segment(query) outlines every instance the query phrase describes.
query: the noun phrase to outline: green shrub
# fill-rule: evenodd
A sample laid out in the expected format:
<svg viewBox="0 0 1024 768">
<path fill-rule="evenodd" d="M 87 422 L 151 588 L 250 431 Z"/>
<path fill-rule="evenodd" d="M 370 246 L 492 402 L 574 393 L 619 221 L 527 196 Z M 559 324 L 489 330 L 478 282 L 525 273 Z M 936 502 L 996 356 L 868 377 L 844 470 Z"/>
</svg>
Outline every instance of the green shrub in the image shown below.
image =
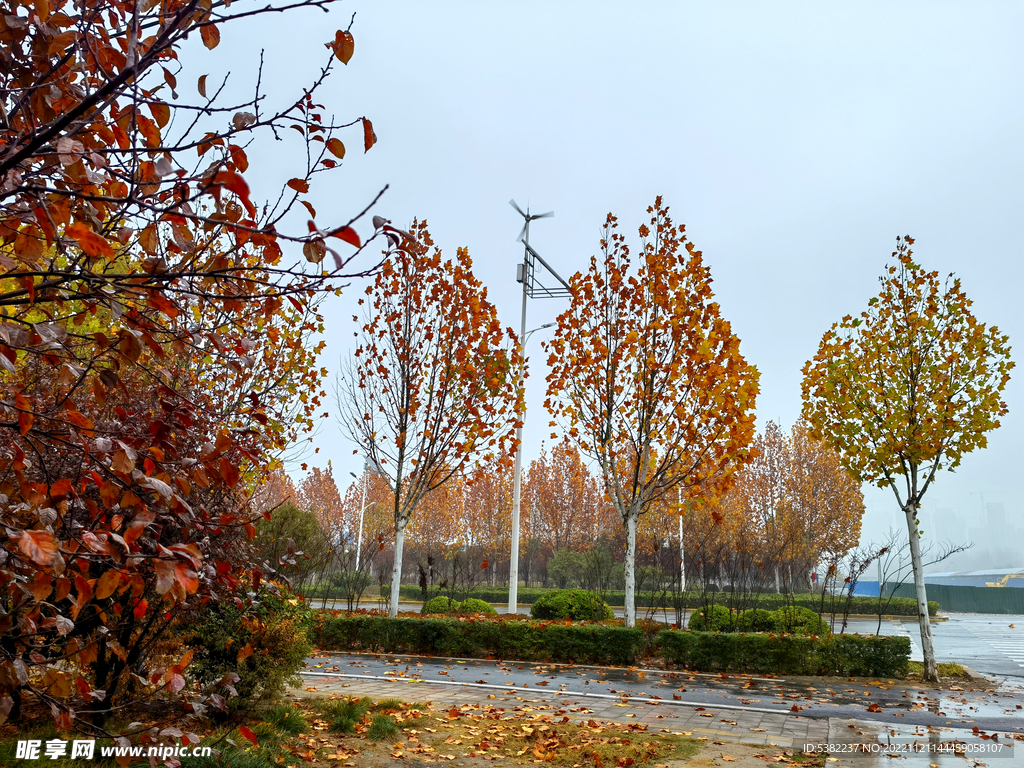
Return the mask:
<svg viewBox="0 0 1024 768">
<path fill-rule="evenodd" d="M 768 632 L 777 630 L 777 618 L 774 612 L 759 608 L 757 609 L 750 609 L 743 611 L 736 616 L 736 629 L 740 632 Z M 694 629 L 691 623 L 690 629 Z"/>
<path fill-rule="evenodd" d="M 488 603 L 475 598 L 466 598 L 459 606 L 456 612 L 463 615 L 480 614 L 493 615 L 497 615 L 497 611 Z"/>
<path fill-rule="evenodd" d="M 688 625 L 689 629 L 697 631 L 727 632 L 734 628 L 735 620 L 733 612 L 727 607 L 722 605 L 711 605 L 694 611 L 690 618 Z"/>
<path fill-rule="evenodd" d="M 776 624 L 775 629 L 780 632 L 809 635 L 829 635 L 830 631 L 828 624 L 814 611 L 802 606 L 788 606 L 774 611 Z"/>
<path fill-rule="evenodd" d="M 459 611 L 461 605 L 459 602 L 444 596 L 437 596 L 425 602 L 420 612 L 425 615 L 448 614 L 452 614 Z"/>
<path fill-rule="evenodd" d="M 614 615 L 610 607 L 596 594 L 582 590 L 558 590 L 545 595 L 532 604 L 531 616 L 538 619 L 569 619 L 575 621 L 591 621 L 598 622 L 612 619 Z"/>
<path fill-rule="evenodd" d="M 234 672 L 240 679 L 233 684 L 238 696 L 227 700 L 231 709 L 246 709 L 258 702 L 272 701 L 282 695 L 287 685 L 298 680 L 298 674 L 312 650 L 311 637 L 314 613 L 304 601 L 282 588 L 278 595 L 265 585 L 249 605 L 238 608 L 233 601 L 212 602 L 196 615 L 188 627 L 179 631 L 185 644 L 194 649 L 194 657 L 186 672 L 187 677 L 202 688 L 223 694 L 216 686 L 227 675 Z"/>
<path fill-rule="evenodd" d="M 710 672 L 724 671 L 818 675 L 905 677 L 908 672 L 910 641 L 906 636 L 877 636 L 839 635 L 814 637 L 801 635 L 718 633 L 666 630 L 656 637 L 666 661 L 691 669 Z"/>
</svg>

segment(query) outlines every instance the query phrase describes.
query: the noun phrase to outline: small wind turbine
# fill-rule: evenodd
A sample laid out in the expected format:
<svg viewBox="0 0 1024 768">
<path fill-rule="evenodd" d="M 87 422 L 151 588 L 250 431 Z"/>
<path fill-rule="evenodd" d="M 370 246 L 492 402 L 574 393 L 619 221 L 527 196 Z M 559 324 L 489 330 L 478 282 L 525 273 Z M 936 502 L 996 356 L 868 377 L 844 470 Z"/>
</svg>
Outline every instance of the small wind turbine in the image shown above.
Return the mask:
<svg viewBox="0 0 1024 768">
<path fill-rule="evenodd" d="M 529 225 L 531 221 L 538 219 L 553 217 L 555 212 L 551 211 L 541 214 L 536 214 L 530 215 L 528 206 L 526 213 L 517 205 L 514 199 L 510 199 L 509 203 L 524 219 L 524 225 L 516 240 L 528 245 L 529 241 Z"/>
</svg>

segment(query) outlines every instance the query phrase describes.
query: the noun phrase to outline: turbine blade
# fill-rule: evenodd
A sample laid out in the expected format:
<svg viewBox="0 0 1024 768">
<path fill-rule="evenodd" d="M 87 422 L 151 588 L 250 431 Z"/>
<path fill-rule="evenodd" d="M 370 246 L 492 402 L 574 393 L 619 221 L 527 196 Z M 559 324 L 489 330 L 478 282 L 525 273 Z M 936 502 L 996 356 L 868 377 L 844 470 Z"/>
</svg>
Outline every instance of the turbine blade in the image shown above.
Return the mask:
<svg viewBox="0 0 1024 768">
<path fill-rule="evenodd" d="M 523 212 L 521 208 L 517 204 L 514 199 L 510 199 L 509 203 L 519 214 L 525 218 L 527 217 L 527 214 Z"/>
<path fill-rule="evenodd" d="M 537 215 L 532 215 L 531 218 L 534 219 L 538 219 L 552 217 L 554 216 L 554 211 L 550 211 L 545 213 Z"/>
<path fill-rule="evenodd" d="M 517 242 L 522 242 L 526 233 L 527 225 L 524 223 L 523 227 L 520 232 L 516 239 Z"/>
</svg>

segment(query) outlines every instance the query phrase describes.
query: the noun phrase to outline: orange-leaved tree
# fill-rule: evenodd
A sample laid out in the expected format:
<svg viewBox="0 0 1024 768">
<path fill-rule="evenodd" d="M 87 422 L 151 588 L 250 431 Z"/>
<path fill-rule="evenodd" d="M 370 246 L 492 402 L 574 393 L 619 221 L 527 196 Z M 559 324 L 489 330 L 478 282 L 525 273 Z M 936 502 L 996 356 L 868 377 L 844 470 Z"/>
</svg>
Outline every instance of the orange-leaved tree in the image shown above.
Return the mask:
<svg viewBox="0 0 1024 768">
<path fill-rule="evenodd" d="M 583 462 L 577 446 L 567 439 L 555 444 L 549 455 L 545 449 L 538 458 L 531 462 L 524 487 L 524 497 L 531 519 L 532 532 L 543 540 L 555 551 L 564 549 L 579 550 L 589 548 L 596 540 L 596 535 L 601 527 L 599 522 L 600 514 L 606 503 L 595 479 Z"/>
<path fill-rule="evenodd" d="M 392 490 L 395 551 L 389 614 L 397 615 L 405 533 L 414 511 L 426 494 L 483 461 L 508 459 L 516 448 L 515 430 L 522 402 L 521 378 L 522 367 L 514 331 L 502 328 L 484 287 L 472 274 L 470 254 L 460 247 L 455 260 L 444 260 L 432 241 L 425 222 L 414 222 L 407 248 L 387 261 L 366 293 L 364 319 L 357 348 L 346 373 L 339 378 L 338 399 L 343 426 L 377 471 L 388 479 Z"/>
<path fill-rule="evenodd" d="M 225 101 L 222 83 L 207 82 L 183 54 L 189 34 L 212 50 L 237 21 L 258 14 L 322 9 L 328 0 L 262 4 L 168 0 L 164 2 L 13 0 L 0 17 L 0 506 L 7 534 L 0 544 L 0 720 L 19 716 L 23 700 L 36 700 L 68 728 L 78 708 L 91 714 L 75 722 L 100 728 L 114 701 L 182 690 L 191 654 L 161 667 L 151 657 L 155 641 L 184 610 L 234 599 L 245 610 L 262 574 L 247 565 L 245 540 L 255 533 L 247 495 L 281 451 L 322 409 L 321 371 L 309 337 L 321 327 L 318 304 L 332 289 L 332 278 L 373 269 L 377 261 L 351 262 L 361 243 L 354 229 L 362 204 L 332 223 L 320 222 L 305 195 L 344 155 L 343 132 L 350 125 L 368 150 L 374 139 L 371 123 L 361 118 L 339 125 L 316 99 L 318 88 L 337 63 L 350 60 L 355 40 L 347 29 L 327 38 L 321 66 L 311 82 L 271 108 L 254 70 L 254 95 L 240 104 Z M 275 137 L 297 143 L 298 166 L 282 166 L 281 182 L 257 196 L 246 181 L 252 141 Z M 210 691 L 187 691 L 199 705 Z M 222 695 L 205 700 L 223 707 Z"/>
<path fill-rule="evenodd" d="M 1001 398 L 1013 367 L 1007 336 L 975 319 L 958 279 L 940 280 L 937 271 L 927 271 L 912 260 L 912 237 L 898 238 L 893 262 L 881 278 L 881 291 L 857 318 L 847 315 L 826 332 L 815 355 L 803 368 L 803 412 L 814 436 L 839 452 L 845 466 L 857 479 L 892 489 L 908 528 L 926 678 L 937 682 L 937 667 L 931 634 L 921 555 L 918 513 L 922 498 L 942 468 L 955 469 L 967 452 L 986 446 L 986 433 L 998 427 L 1008 408 Z"/>
<path fill-rule="evenodd" d="M 794 545 L 788 559 L 797 564 L 806 572 L 826 559 L 834 560 L 858 545 L 865 506 L 860 484 L 843 466 L 840 454 L 812 436 L 809 425 L 802 418 L 791 428 L 787 517 Z"/>
<path fill-rule="evenodd" d="M 601 243 L 602 259 L 592 258 L 588 274 L 573 276 L 571 307 L 559 316 L 555 338 L 544 346 L 550 354 L 547 406 L 556 419 L 563 421 L 567 435 L 599 464 L 608 496 L 627 530 L 625 602 L 627 626 L 635 625 L 635 560 L 636 530 L 639 517 L 670 492 L 712 485 L 723 487 L 723 480 L 749 459 L 759 372 L 740 355 L 739 341 L 713 299 L 710 271 L 701 255 L 685 237 L 683 226 L 674 226 L 660 197 L 648 211 L 651 223 L 640 227 L 641 246 L 640 263 L 634 274 L 625 238 L 616 232 L 617 219 L 609 214 Z"/>
</svg>

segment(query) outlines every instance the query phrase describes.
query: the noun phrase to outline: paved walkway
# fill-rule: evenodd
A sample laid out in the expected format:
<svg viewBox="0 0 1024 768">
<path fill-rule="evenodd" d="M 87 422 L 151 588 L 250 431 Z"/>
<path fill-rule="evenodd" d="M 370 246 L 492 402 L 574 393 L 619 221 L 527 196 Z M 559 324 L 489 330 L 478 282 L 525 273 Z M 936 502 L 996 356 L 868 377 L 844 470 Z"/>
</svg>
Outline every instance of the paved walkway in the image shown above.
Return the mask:
<svg viewBox="0 0 1024 768">
<path fill-rule="evenodd" d="M 649 726 L 709 739 L 755 745 L 768 745 L 802 752 L 809 745 L 833 745 L 831 754 L 839 758 L 828 765 L 869 767 L 893 764 L 894 757 L 900 766 L 963 766 L 975 763 L 960 756 L 933 751 L 957 741 L 991 751 L 972 755 L 983 765 L 1024 765 L 1024 743 L 1014 755 L 1012 734 L 1006 734 L 1002 741 L 983 740 L 967 729 L 896 725 L 842 718 L 811 718 L 760 710 L 756 708 L 695 707 L 664 700 L 623 699 L 618 701 L 562 695 L 557 691 L 497 691 L 490 694 L 486 688 L 400 680 L 363 680 L 326 673 L 304 672 L 305 688 L 290 691 L 295 698 L 336 694 L 380 699 L 389 697 L 444 706 L 482 705 L 522 712 L 550 712 L 553 716 L 604 720 L 617 723 L 645 723 Z M 888 743 L 891 754 L 852 755 L 836 750 L 836 745 L 870 744 L 877 750 Z M 916 742 L 933 752 L 916 752 L 905 746 Z"/>
</svg>

